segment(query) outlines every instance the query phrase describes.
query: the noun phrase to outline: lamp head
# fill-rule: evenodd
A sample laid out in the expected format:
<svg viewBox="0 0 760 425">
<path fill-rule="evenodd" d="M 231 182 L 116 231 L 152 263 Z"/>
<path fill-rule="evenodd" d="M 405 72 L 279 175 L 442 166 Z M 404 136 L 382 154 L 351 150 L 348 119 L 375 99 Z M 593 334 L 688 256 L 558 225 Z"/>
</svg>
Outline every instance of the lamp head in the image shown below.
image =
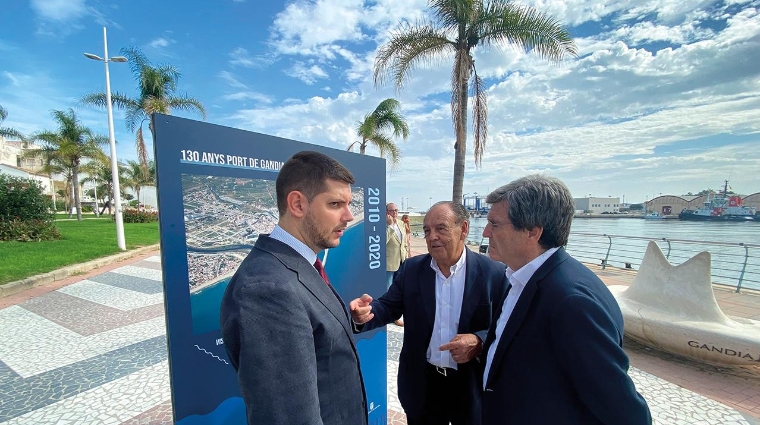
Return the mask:
<svg viewBox="0 0 760 425">
<path fill-rule="evenodd" d="M 84 56 L 90 59 L 101 61 L 103 61 L 103 59 L 99 56 L 94 54 L 88 53 L 84 53 Z"/>
<path fill-rule="evenodd" d="M 115 57 L 111 57 L 109 60 L 113 62 L 128 62 L 128 60 L 126 57 L 122 56 L 113 56 Z"/>
</svg>

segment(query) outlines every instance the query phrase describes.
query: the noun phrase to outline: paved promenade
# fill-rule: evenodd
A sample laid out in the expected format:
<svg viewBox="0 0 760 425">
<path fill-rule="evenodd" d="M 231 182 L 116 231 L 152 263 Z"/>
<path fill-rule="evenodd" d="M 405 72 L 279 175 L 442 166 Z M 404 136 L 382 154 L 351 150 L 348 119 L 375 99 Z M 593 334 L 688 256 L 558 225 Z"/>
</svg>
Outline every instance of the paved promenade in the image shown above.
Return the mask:
<svg viewBox="0 0 760 425">
<path fill-rule="evenodd" d="M 0 425 L 21 424 L 47 425 L 82 424 L 171 424 L 171 411 L 159 252 L 155 251 L 81 275 L 29 290 L 0 299 L 0 408 Z M 760 368 L 742 367 L 718 368 L 678 358 L 626 341 L 626 348 L 632 363 L 631 375 L 639 390 L 649 402 L 656 424 L 739 424 L 760 425 Z M 396 396 L 396 372 L 404 329 L 391 324 L 388 328 L 388 348 L 389 424 L 405 424 L 404 416 Z M 720 304 L 729 315 L 760 319 L 760 296 L 715 290 Z M 608 284 L 627 284 L 633 279 L 631 272 L 595 269 Z M 424 240 L 414 239 L 413 253 L 425 252 Z"/>
</svg>

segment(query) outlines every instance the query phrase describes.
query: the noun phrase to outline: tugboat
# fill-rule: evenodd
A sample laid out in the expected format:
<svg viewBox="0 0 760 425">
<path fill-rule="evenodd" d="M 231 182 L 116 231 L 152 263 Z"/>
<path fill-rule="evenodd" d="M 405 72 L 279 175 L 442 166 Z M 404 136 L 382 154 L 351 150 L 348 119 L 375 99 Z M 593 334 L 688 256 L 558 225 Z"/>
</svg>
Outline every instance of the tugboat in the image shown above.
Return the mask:
<svg viewBox="0 0 760 425">
<path fill-rule="evenodd" d="M 708 194 L 703 206 L 694 210 L 685 209 L 679 213 L 679 220 L 702 221 L 757 221 L 756 210 L 754 207 L 743 206 L 741 197 L 737 195 L 727 196 L 728 180 L 725 180 L 723 191 L 713 195 L 711 199 L 710 194 Z"/>
</svg>

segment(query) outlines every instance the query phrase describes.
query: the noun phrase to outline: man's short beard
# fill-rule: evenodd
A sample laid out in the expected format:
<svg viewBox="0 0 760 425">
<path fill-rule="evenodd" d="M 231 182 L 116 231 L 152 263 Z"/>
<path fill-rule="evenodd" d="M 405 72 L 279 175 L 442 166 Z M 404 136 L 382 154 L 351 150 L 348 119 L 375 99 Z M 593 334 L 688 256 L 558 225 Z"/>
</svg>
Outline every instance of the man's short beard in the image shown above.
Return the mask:
<svg viewBox="0 0 760 425">
<path fill-rule="evenodd" d="M 306 215 L 304 221 L 304 229 L 307 236 L 311 239 L 311 243 L 321 249 L 333 248 L 339 245 L 330 241 L 329 236 L 327 236 L 320 234 L 319 225 L 316 218 L 312 212 L 312 210 L 309 210 Z M 333 233 L 331 229 L 330 234 Z"/>
</svg>

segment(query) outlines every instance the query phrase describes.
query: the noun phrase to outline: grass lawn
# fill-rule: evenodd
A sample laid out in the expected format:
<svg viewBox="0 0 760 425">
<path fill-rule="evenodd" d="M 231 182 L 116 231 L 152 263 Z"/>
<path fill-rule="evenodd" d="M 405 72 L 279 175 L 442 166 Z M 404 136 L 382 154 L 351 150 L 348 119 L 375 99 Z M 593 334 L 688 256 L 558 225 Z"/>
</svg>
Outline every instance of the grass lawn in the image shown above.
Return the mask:
<svg viewBox="0 0 760 425">
<path fill-rule="evenodd" d="M 83 262 L 119 252 L 116 242 L 115 224 L 109 217 L 80 221 L 55 221 L 64 239 L 55 241 L 33 242 L 0 242 L 0 284 L 18 280 L 30 276 L 55 270 L 64 266 Z M 159 239 L 158 223 L 124 223 L 127 250 L 158 243 Z"/>
</svg>

